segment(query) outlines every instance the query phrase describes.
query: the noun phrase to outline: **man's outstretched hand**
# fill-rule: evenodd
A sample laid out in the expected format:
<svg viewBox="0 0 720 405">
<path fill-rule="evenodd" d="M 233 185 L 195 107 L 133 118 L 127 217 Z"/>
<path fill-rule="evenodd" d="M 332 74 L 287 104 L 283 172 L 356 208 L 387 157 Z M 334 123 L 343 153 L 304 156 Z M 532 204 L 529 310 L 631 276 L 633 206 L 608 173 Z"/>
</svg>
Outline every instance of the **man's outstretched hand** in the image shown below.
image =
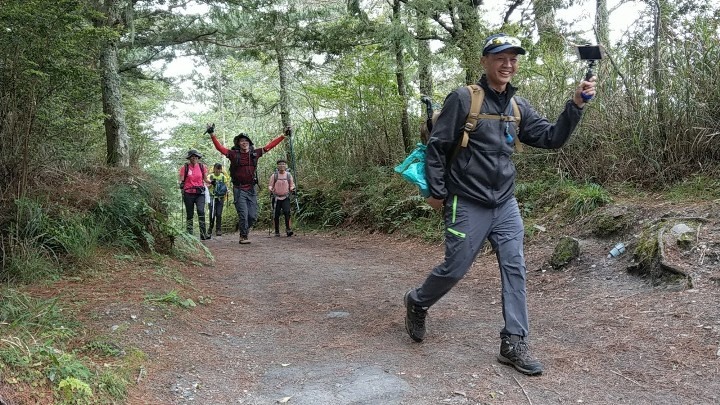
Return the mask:
<svg viewBox="0 0 720 405">
<path fill-rule="evenodd" d="M 292 136 L 292 128 L 290 126 L 286 126 L 284 130 L 284 134 L 287 138 L 288 137 Z"/>
<path fill-rule="evenodd" d="M 214 123 L 210 124 L 207 124 L 207 127 L 205 133 L 210 134 L 210 135 L 214 134 L 215 127 Z"/>
<path fill-rule="evenodd" d="M 573 101 L 579 108 L 583 108 L 588 101 L 593 98 L 596 94 L 596 78 L 597 77 L 593 76 L 586 80 L 582 80 L 576 88 L 575 92 L 573 96 Z"/>
</svg>

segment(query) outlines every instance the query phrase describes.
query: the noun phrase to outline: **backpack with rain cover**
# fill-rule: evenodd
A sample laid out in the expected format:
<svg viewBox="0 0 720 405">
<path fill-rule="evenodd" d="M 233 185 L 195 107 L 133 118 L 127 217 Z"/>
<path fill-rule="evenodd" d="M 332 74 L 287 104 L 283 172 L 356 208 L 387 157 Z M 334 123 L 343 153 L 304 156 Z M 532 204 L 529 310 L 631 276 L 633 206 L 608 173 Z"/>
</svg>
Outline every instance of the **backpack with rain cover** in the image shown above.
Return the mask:
<svg viewBox="0 0 720 405">
<path fill-rule="evenodd" d="M 417 186 L 421 195 L 426 198 L 430 196 L 430 192 L 425 173 L 426 143 L 433 126 L 439 115 L 439 111 L 433 111 L 431 102 L 429 98 L 423 96 L 422 102 L 426 104 L 427 118 L 421 128 L 421 138 L 425 143 L 418 143 L 415 148 L 406 158 L 403 162 L 394 168 L 395 172 L 400 174 L 409 182 Z M 515 97 L 511 98 L 513 112 L 512 116 L 497 114 L 480 114 L 484 98 L 484 89 L 477 84 L 466 86 L 471 96 L 471 105 L 462 136 L 448 162 L 448 167 L 452 164 L 461 149 L 467 147 L 469 140 L 469 133 L 475 129 L 479 119 L 488 119 L 514 122 L 516 126 L 516 134 L 519 134 L 521 116 Z M 513 139 L 517 150 L 521 152 L 523 149 L 517 135 Z"/>
<path fill-rule="evenodd" d="M 224 181 L 217 181 L 217 179 L 214 188 L 214 196 L 217 198 L 221 198 L 225 196 L 228 192 L 228 188 L 226 182 Z M 224 175 L 223 178 L 224 180 Z"/>
</svg>

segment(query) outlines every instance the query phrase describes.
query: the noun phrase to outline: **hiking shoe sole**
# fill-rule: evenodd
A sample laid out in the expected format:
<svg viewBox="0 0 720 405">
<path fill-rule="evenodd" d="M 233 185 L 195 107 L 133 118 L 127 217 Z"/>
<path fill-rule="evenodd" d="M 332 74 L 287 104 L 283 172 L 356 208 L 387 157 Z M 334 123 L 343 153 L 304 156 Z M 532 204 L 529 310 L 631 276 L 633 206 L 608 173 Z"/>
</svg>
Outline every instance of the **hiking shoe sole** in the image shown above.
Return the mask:
<svg viewBox="0 0 720 405">
<path fill-rule="evenodd" d="M 532 376 L 541 375 L 544 371 L 541 369 L 528 369 L 518 365 L 508 358 L 501 355 L 497 355 L 497 359 L 500 363 L 511 366 L 520 372 L 526 375 Z"/>
</svg>

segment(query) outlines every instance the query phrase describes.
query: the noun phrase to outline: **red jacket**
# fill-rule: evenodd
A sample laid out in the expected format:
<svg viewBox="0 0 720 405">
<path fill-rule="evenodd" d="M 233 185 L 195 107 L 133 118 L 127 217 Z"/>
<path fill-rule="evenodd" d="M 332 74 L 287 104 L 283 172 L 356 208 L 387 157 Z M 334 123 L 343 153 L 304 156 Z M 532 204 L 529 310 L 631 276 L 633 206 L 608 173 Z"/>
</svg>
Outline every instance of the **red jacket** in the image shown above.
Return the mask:
<svg viewBox="0 0 720 405">
<path fill-rule="evenodd" d="M 234 187 L 243 190 L 251 190 L 257 182 L 256 179 L 257 159 L 261 157 L 266 152 L 268 152 L 284 140 L 285 136 L 281 135 L 269 142 L 266 146 L 256 149 L 250 148 L 249 152 L 244 152 L 236 148 L 228 149 L 221 144 L 216 137 L 215 134 L 211 134 L 211 138 L 216 149 L 230 160 L 230 176 Z"/>
</svg>

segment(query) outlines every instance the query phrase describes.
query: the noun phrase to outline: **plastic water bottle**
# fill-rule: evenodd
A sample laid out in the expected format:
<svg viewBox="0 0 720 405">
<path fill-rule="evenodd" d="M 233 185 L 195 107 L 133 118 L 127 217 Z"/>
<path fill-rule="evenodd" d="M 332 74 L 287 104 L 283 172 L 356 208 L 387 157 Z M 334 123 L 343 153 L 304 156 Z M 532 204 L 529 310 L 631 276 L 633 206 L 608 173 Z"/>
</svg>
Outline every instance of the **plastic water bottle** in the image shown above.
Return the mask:
<svg viewBox="0 0 720 405">
<path fill-rule="evenodd" d="M 620 242 L 618 242 L 610 252 L 607 257 L 609 258 L 616 257 L 620 255 L 625 252 L 625 247 L 624 243 Z"/>
</svg>

